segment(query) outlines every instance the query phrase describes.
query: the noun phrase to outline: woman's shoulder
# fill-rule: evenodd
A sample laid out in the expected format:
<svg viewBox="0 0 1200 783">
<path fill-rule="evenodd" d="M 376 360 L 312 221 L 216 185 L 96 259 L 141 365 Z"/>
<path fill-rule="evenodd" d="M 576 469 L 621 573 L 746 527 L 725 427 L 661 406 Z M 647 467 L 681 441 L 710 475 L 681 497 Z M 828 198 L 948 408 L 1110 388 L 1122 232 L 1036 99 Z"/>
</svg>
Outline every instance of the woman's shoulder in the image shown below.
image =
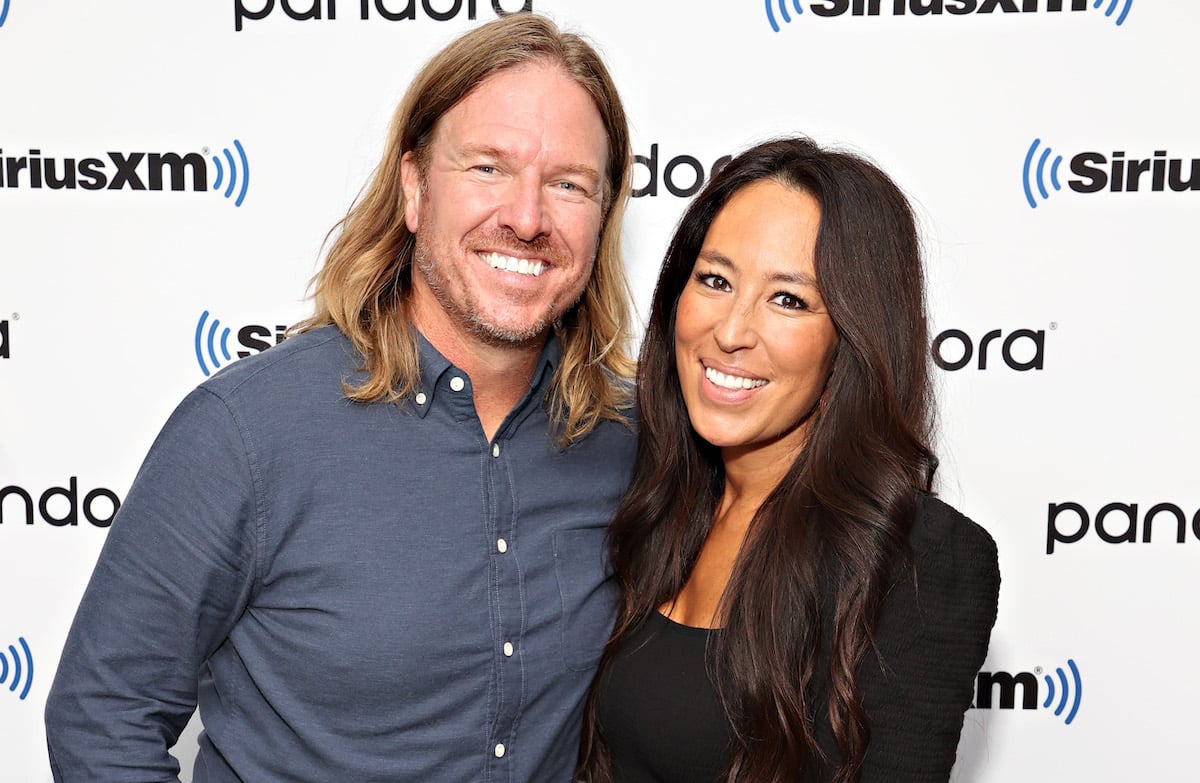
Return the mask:
<svg viewBox="0 0 1200 783">
<path fill-rule="evenodd" d="M 932 639 L 955 646 L 969 639 L 985 642 L 997 615 L 1000 580 L 996 543 L 985 529 L 946 503 L 930 495 L 923 495 L 910 537 L 912 560 L 887 593 L 877 629 L 877 639 L 886 647 L 904 648 L 920 637 L 928 644 Z"/>
<path fill-rule="evenodd" d="M 888 592 L 877 626 L 877 640 L 884 647 L 902 649 L 922 638 L 920 646 L 927 650 L 956 649 L 976 668 L 981 665 L 989 634 L 997 616 L 1000 578 L 996 544 L 986 530 L 952 507 L 933 496 L 923 495 L 910 537 L 912 552 L 911 565 Z"/>
<path fill-rule="evenodd" d="M 931 568 L 952 571 L 983 569 L 995 573 L 998 582 L 998 554 L 995 542 L 986 529 L 937 497 L 927 494 L 922 494 L 910 536 L 910 540 L 918 572 Z"/>
<path fill-rule="evenodd" d="M 859 685 L 872 722 L 872 734 L 864 769 L 863 780 L 945 780 L 953 764 L 964 715 L 974 694 L 975 676 L 985 659 L 998 607 L 999 575 L 996 544 L 985 529 L 952 507 L 931 495 L 922 495 L 910 538 L 913 560 L 886 595 L 872 638 L 877 656 L 870 656 L 861 664 Z"/>
</svg>

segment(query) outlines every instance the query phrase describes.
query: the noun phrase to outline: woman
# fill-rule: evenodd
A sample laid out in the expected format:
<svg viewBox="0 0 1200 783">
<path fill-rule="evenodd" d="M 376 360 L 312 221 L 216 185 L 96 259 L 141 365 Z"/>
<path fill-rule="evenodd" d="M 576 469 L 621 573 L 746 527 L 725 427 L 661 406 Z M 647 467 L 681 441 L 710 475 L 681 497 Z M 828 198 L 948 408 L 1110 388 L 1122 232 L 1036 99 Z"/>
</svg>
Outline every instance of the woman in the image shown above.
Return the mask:
<svg viewBox="0 0 1200 783">
<path fill-rule="evenodd" d="M 922 268 L 913 216 L 905 197 L 884 173 L 863 159 L 822 149 L 801 137 L 760 144 L 724 166 L 687 210 L 673 239 L 657 284 L 639 370 L 639 443 L 634 476 L 610 531 L 611 560 L 623 592 L 617 622 L 589 702 L 580 773 L 587 783 L 658 781 L 765 783 L 819 780 L 895 783 L 947 780 L 996 614 L 999 579 L 995 546 L 986 532 L 929 494 L 937 462 L 929 447 L 932 413 Z"/>
</svg>

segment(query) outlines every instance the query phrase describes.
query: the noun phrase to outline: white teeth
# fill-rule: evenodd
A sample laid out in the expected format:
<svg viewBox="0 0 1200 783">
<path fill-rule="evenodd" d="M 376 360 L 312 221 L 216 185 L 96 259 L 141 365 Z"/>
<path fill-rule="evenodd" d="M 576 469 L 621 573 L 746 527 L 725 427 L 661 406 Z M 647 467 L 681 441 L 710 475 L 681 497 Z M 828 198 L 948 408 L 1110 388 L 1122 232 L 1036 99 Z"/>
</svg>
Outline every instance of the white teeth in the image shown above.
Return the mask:
<svg viewBox="0 0 1200 783">
<path fill-rule="evenodd" d="M 531 261 L 527 259 L 521 259 L 493 252 L 482 255 L 492 268 L 538 277 L 546 267 L 542 261 Z"/>
<path fill-rule="evenodd" d="M 745 377 L 724 374 L 714 369 L 705 367 L 705 377 L 714 384 L 723 388 L 730 389 L 751 389 L 760 387 L 766 385 L 767 381 L 763 379 L 753 379 Z"/>
</svg>

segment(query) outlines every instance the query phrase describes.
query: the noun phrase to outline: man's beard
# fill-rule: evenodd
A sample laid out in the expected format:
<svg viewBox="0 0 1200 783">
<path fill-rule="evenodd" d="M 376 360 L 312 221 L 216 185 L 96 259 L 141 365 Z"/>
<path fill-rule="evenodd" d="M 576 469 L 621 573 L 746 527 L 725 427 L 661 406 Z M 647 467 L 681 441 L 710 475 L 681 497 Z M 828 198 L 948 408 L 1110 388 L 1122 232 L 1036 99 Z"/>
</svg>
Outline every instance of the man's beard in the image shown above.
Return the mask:
<svg viewBox="0 0 1200 783">
<path fill-rule="evenodd" d="M 414 265 L 420 272 L 443 310 L 453 319 L 465 327 L 468 333 L 487 344 L 498 346 L 519 347 L 538 341 L 553 327 L 561 314 L 551 311 L 545 313 L 532 323 L 518 327 L 506 326 L 489 321 L 480 313 L 478 303 L 463 285 L 464 302 L 457 301 L 447 289 L 446 279 L 442 274 L 428 244 L 417 236 L 415 244 L 413 258 Z M 538 242 L 526 243 L 511 239 L 504 244 L 510 247 L 538 247 L 539 255 L 548 255 Z M 565 312 L 576 304 L 578 298 L 561 311 Z"/>
</svg>

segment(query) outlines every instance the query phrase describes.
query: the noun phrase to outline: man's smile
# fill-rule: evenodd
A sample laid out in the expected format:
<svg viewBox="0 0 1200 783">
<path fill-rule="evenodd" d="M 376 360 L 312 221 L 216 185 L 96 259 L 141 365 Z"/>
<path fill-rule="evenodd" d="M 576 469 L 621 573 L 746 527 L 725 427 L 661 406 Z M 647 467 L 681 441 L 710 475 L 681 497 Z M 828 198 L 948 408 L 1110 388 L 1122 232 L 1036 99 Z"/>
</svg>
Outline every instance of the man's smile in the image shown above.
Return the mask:
<svg viewBox="0 0 1200 783">
<path fill-rule="evenodd" d="M 504 255 L 497 252 L 480 253 L 480 255 L 492 268 L 537 277 L 542 273 L 546 265 L 542 260 L 533 260 Z"/>
</svg>

